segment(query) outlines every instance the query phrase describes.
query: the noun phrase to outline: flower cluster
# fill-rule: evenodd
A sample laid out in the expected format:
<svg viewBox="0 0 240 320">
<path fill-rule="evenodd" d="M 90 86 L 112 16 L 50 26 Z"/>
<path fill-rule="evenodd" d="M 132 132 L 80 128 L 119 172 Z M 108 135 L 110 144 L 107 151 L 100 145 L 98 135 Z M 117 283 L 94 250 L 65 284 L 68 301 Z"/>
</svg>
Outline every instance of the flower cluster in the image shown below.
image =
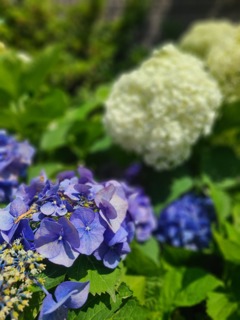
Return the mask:
<svg viewBox="0 0 240 320">
<path fill-rule="evenodd" d="M 240 28 L 233 34 L 229 34 L 224 40 L 213 46 L 208 55 L 206 59 L 206 63 L 212 75 L 216 78 L 225 97 L 226 101 L 233 102 L 240 99 L 240 77 L 239 73 L 240 69 Z"/>
<path fill-rule="evenodd" d="M 212 47 L 235 34 L 237 28 L 234 24 L 227 20 L 205 20 L 199 21 L 194 23 L 184 35 L 180 41 L 180 46 L 182 49 L 194 54 L 202 58 L 206 58 L 208 54 Z"/>
<path fill-rule="evenodd" d="M 186 34 L 185 34 L 180 42 L 180 46 L 182 49 L 197 55 L 201 57 L 205 62 L 208 69 L 218 82 L 225 99 L 228 102 L 233 102 L 240 99 L 240 80 L 239 73 L 240 63 L 239 65 L 240 57 L 240 51 L 239 47 L 240 41 L 240 26 L 224 20 L 214 21 L 209 21 L 202 21 L 194 24 Z"/>
<path fill-rule="evenodd" d="M 152 57 L 142 64 L 140 68 L 130 73 L 123 75 L 114 85 L 111 93 L 106 103 L 106 109 L 104 120 L 107 131 L 118 144 L 128 150 L 133 150 L 144 157 L 145 162 L 153 166 L 157 169 L 166 169 L 179 165 L 189 157 L 192 146 L 201 135 L 209 134 L 215 119 L 222 99 L 220 91 L 216 82 L 204 69 L 203 63 L 195 57 L 181 52 L 172 45 L 167 45 L 153 53 Z"/>
<path fill-rule="evenodd" d="M 189 193 L 169 205 L 161 213 L 158 222 L 158 227 L 156 233 L 156 237 L 160 242 L 169 244 L 176 247 L 183 247 L 192 250 L 199 250 L 208 247 L 211 239 L 211 224 L 215 219 L 215 214 L 213 204 L 210 198 L 194 195 L 196 194 Z"/>
<path fill-rule="evenodd" d="M 57 183 L 51 183 L 44 175 L 33 180 L 29 186 L 21 185 L 16 194 L 16 198 L 5 208 L 0 210 L 0 230 L 3 240 L 10 244 L 15 238 L 21 238 L 25 248 L 35 250 L 53 263 L 70 267 L 80 254 L 88 255 L 94 255 L 98 260 L 102 260 L 105 267 L 115 268 L 123 257 L 130 252 L 129 244 L 135 233 L 140 241 L 147 240 L 155 226 L 155 222 L 149 200 L 146 196 L 137 189 L 129 187 L 125 184 L 112 180 L 102 183 L 96 183 L 90 170 L 80 167 L 78 170 L 80 178 L 72 171 L 64 172 L 58 175 Z"/>
<path fill-rule="evenodd" d="M 5 130 L 0 130 L 0 202 L 7 202 L 11 200 L 14 192 L 18 184 L 19 177 L 24 177 L 26 169 L 31 163 L 34 153 L 34 148 L 27 142 L 19 142 L 13 137 L 7 134 Z"/>
<path fill-rule="evenodd" d="M 28 304 L 32 296 L 32 292 L 30 290 L 30 286 L 34 284 L 34 280 L 38 274 L 39 274 L 44 270 L 45 266 L 40 262 L 44 259 L 38 254 L 30 250 L 26 252 L 19 240 L 16 240 L 10 248 L 6 243 L 0 246 L 0 319 L 5 319 L 9 317 L 13 320 L 18 319 L 19 313 L 21 313 Z"/>
</svg>

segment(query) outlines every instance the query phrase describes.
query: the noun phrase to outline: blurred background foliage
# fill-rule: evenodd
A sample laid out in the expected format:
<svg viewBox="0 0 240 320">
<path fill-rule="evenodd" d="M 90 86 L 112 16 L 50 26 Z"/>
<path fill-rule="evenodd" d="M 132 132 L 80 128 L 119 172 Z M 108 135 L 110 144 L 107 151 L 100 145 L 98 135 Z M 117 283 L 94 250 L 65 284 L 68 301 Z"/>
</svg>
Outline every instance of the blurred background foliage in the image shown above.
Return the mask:
<svg viewBox="0 0 240 320">
<path fill-rule="evenodd" d="M 194 1 L 190 3 L 184 0 L 180 6 L 178 1 L 163 0 L 155 1 L 124 0 L 120 1 L 94 0 L 68 1 L 0 0 L 0 39 L 5 45 L 0 54 L 0 126 L 16 134 L 22 139 L 27 138 L 38 150 L 35 160 L 36 168 L 31 170 L 33 176 L 41 166 L 52 174 L 61 168 L 75 167 L 77 163 L 84 163 L 96 170 L 100 176 L 120 176 L 128 164 L 137 159 L 134 155 L 126 153 L 112 143 L 110 138 L 105 133 L 102 123 L 103 104 L 111 87 L 111 83 L 122 73 L 135 67 L 148 56 L 153 47 L 163 42 L 178 38 L 193 19 L 211 16 L 220 17 L 230 6 L 229 17 L 235 19 L 237 3 L 220 1 L 203 1 L 201 5 Z M 233 175 L 240 165 L 232 167 L 235 160 L 238 164 L 239 149 L 238 144 L 240 135 L 239 128 L 240 116 L 238 110 L 239 102 L 222 109 L 225 117 L 220 117 L 214 134 L 208 141 L 200 142 L 188 163 L 171 172 L 157 173 L 153 170 L 145 167 L 140 177 L 154 199 L 164 198 L 171 188 L 172 179 L 179 176 L 198 176 L 205 172 L 213 178 L 220 180 Z M 230 164 L 226 166 L 216 161 L 221 148 L 228 148 L 224 156 Z M 154 181 L 166 181 L 166 191 L 160 194 L 150 176 L 155 177 Z"/>
<path fill-rule="evenodd" d="M 22 139 L 28 139 L 38 150 L 35 160 L 35 164 L 30 171 L 30 177 L 35 176 L 42 167 L 51 175 L 62 169 L 73 168 L 80 163 L 86 164 L 97 172 L 100 177 L 121 177 L 127 166 L 133 161 L 139 160 L 135 155 L 125 152 L 115 145 L 105 133 L 102 122 L 103 106 L 113 81 L 122 73 L 132 69 L 147 57 L 154 46 L 166 41 L 178 39 L 192 20 L 211 16 L 220 17 L 229 10 L 229 18 L 237 20 L 236 11 L 238 4 L 234 2 L 216 1 L 191 2 L 184 0 L 180 6 L 178 1 L 163 0 L 155 1 L 124 0 L 120 1 L 94 0 L 68 1 L 0 0 L 0 39 L 5 45 L 0 54 L 0 126 Z M 200 177 L 203 173 L 220 182 L 232 178 L 235 182 L 239 169 L 239 131 L 240 115 L 238 111 L 239 102 L 222 109 L 223 116 L 219 118 L 215 132 L 211 138 L 197 145 L 190 160 L 175 170 L 157 173 L 146 165 L 139 176 L 140 181 L 157 204 L 171 194 L 173 180 L 184 177 Z M 159 181 L 165 185 L 164 190 L 159 190 Z M 224 155 L 224 161 L 218 161 L 219 154 Z"/>
</svg>

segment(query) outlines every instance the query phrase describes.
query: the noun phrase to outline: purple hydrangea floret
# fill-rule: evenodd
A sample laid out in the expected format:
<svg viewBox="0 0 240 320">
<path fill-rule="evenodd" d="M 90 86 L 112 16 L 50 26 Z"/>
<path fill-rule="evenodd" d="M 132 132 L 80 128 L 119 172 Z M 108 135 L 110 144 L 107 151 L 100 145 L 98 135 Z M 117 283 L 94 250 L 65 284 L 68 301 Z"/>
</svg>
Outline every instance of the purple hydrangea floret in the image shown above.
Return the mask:
<svg viewBox="0 0 240 320">
<path fill-rule="evenodd" d="M 0 130 L 0 202 L 6 202 L 11 201 L 18 185 L 20 178 L 25 176 L 27 167 L 31 164 L 33 156 L 35 152 L 34 148 L 26 141 L 22 142 L 18 142 L 14 137 L 7 134 L 5 130 Z"/>
<path fill-rule="evenodd" d="M 176 200 L 166 207 L 160 214 L 156 236 L 160 242 L 169 244 L 176 247 L 183 247 L 192 250 L 200 250 L 208 247 L 212 236 L 211 231 L 211 224 L 215 219 L 214 207 L 211 199 L 210 198 L 189 193 Z"/>
<path fill-rule="evenodd" d="M 89 292 L 89 282 L 83 282 L 85 283 L 78 282 L 66 281 L 58 285 L 53 295 L 49 293 L 43 301 L 42 308 L 38 320 L 57 320 L 61 319 L 62 320 L 67 319 L 68 309 L 78 309 L 82 307 L 85 303 L 87 299 Z"/>
<path fill-rule="evenodd" d="M 58 221 L 56 221 L 50 218 L 44 218 L 41 222 L 40 226 L 35 234 L 35 241 L 36 250 L 50 261 L 57 264 L 64 265 L 70 267 L 78 256 L 79 254 L 76 250 L 80 245 L 80 240 L 76 229 L 69 220 L 62 216 Z"/>
</svg>

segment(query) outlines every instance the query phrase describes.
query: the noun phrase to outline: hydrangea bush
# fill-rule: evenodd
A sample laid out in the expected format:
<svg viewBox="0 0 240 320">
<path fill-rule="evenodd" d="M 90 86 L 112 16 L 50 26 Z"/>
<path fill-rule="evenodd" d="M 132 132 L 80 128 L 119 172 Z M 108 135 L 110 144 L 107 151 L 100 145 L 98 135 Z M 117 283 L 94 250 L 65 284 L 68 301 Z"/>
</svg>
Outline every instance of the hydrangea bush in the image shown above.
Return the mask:
<svg viewBox="0 0 240 320">
<path fill-rule="evenodd" d="M 121 76 L 115 83 L 109 97 L 106 102 L 106 110 L 104 118 L 106 129 L 113 139 L 125 149 L 134 151 L 142 156 L 146 163 L 157 169 L 166 169 L 177 166 L 189 157 L 192 145 L 196 143 L 200 136 L 209 134 L 218 112 L 221 103 L 222 95 L 215 80 L 204 70 L 203 63 L 195 57 L 181 52 L 173 45 L 166 45 L 158 50 L 154 51 L 153 55 L 136 70 Z"/>
</svg>

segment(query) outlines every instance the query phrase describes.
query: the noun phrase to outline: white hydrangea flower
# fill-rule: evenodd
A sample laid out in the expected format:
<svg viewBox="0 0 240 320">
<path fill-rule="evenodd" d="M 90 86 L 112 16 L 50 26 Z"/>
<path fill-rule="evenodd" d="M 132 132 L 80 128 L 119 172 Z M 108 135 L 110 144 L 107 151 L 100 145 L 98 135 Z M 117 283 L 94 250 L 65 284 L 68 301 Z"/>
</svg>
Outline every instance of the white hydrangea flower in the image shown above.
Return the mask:
<svg viewBox="0 0 240 320">
<path fill-rule="evenodd" d="M 180 41 L 180 45 L 181 49 L 185 50 L 198 56 L 204 59 L 213 46 L 221 42 L 235 33 L 237 28 L 234 24 L 227 20 L 202 20 L 204 21 L 199 21 L 193 24 L 186 33 L 185 33 Z"/>
<path fill-rule="evenodd" d="M 212 48 L 209 53 L 206 61 L 209 69 L 212 74 L 218 81 L 227 102 L 232 102 L 240 99 L 240 26 L 236 33 L 232 36 L 227 37 L 224 42 L 220 43 Z"/>
<path fill-rule="evenodd" d="M 181 52 L 172 45 L 166 45 L 161 49 L 154 52 L 152 57 L 148 60 L 137 70 L 121 76 L 119 80 L 114 84 L 112 91 L 106 103 L 106 110 L 104 118 L 104 122 L 107 130 L 114 140 L 124 148 L 142 155 L 146 163 L 153 166 L 157 169 L 166 169 L 180 164 L 190 156 L 191 147 L 201 135 L 209 134 L 217 114 L 217 110 L 221 103 L 221 95 L 217 83 L 204 69 L 202 62 L 193 56 Z"/>
</svg>

